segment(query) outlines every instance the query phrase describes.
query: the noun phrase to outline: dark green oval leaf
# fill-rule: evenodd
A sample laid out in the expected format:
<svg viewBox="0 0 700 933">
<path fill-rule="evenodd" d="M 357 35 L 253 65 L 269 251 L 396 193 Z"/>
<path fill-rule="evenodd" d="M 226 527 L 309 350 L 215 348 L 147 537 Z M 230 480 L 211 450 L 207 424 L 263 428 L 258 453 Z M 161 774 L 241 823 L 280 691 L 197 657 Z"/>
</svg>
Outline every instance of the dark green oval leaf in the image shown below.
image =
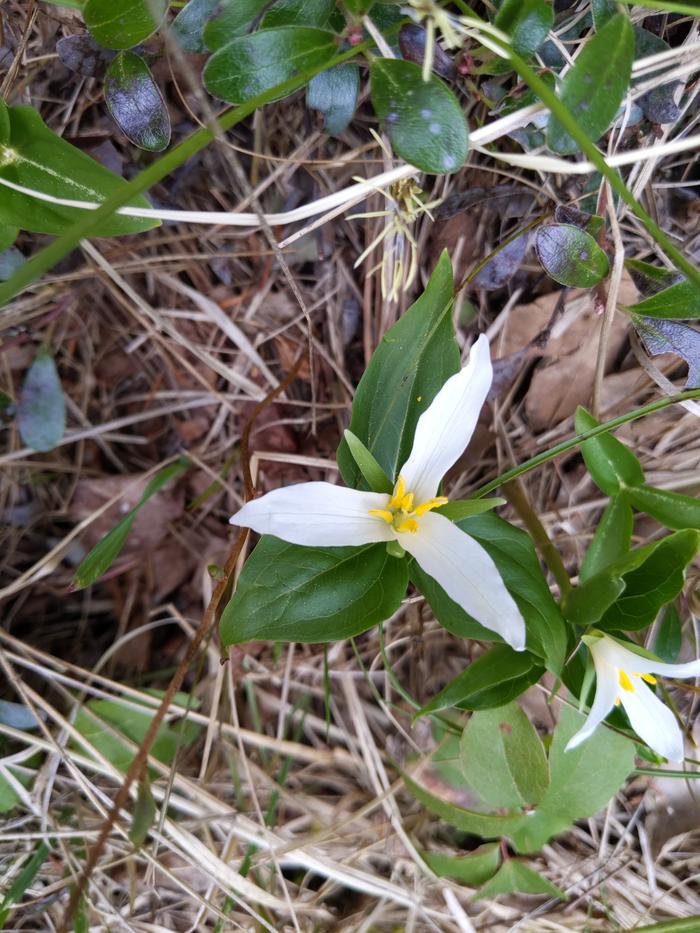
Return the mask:
<svg viewBox="0 0 700 933">
<path fill-rule="evenodd" d="M 261 28 L 266 29 L 284 26 L 311 26 L 319 28 L 326 28 L 335 8 L 335 0 L 276 0 L 265 13 L 261 23 Z"/>
<path fill-rule="evenodd" d="M 402 159 L 428 173 L 439 174 L 455 172 L 464 164 L 468 150 L 468 129 L 459 101 L 441 80 L 432 76 L 428 82 L 423 81 L 421 66 L 412 62 L 382 58 L 373 60 L 370 71 L 372 101 L 377 115 L 382 122 L 396 152 Z"/>
<path fill-rule="evenodd" d="M 585 288 L 593 287 L 609 273 L 609 259 L 590 234 L 571 224 L 545 224 L 538 228 L 535 239 L 535 246 L 538 258 L 544 269 L 551 278 L 562 285 Z"/>
<path fill-rule="evenodd" d="M 629 490 L 629 498 L 636 509 L 649 515 L 667 527 L 676 530 L 691 528 L 700 530 L 700 499 L 670 491 L 644 485 Z"/>
<path fill-rule="evenodd" d="M 494 24 L 510 36 L 513 49 L 521 56 L 527 57 L 534 53 L 544 41 L 554 22 L 554 13 L 552 5 L 544 0 L 504 0 L 499 9 Z"/>
<path fill-rule="evenodd" d="M 260 14 L 267 4 L 269 0 L 224 0 L 217 5 L 221 12 L 206 24 L 203 31 L 203 38 L 206 45 L 211 51 L 215 51 L 248 31 L 253 20 Z"/>
<path fill-rule="evenodd" d="M 34 450 L 42 452 L 52 450 L 63 435 L 65 427 L 65 401 L 54 359 L 46 349 L 41 349 L 26 374 L 19 396 L 17 411 L 17 424 L 22 441 Z"/>
<path fill-rule="evenodd" d="M 452 322 L 453 282 L 451 265 L 447 253 L 442 253 L 424 293 L 384 336 L 359 383 L 354 400 L 349 428 L 372 453 L 387 476 L 393 481 L 409 455 L 418 418 L 427 408 L 445 381 L 459 369 L 460 356 Z M 338 449 L 337 459 L 345 484 L 357 488 L 362 485 L 362 477 L 344 439 Z"/>
<path fill-rule="evenodd" d="M 25 106 L 10 107 L 11 137 L 0 164 L 0 178 L 55 197 L 99 203 L 123 186 L 123 180 L 78 149 L 60 138 L 47 127 L 33 108 Z M 2 186 L 0 190 L 0 222 L 34 232 L 61 235 L 75 221 L 84 217 L 84 210 L 50 204 Z M 147 230 L 159 225 L 160 221 L 115 215 L 100 224 L 94 232 L 96 236 L 111 236 Z M 148 208 L 151 204 L 140 196 L 129 201 L 130 206 Z"/>
<path fill-rule="evenodd" d="M 155 32 L 165 16 L 169 0 L 87 0 L 83 12 L 85 24 L 94 39 L 103 47 L 115 49 L 128 49 L 142 41 Z"/>
<path fill-rule="evenodd" d="M 104 89 L 106 103 L 113 118 L 121 130 L 134 145 L 149 151 L 162 151 L 170 142 L 171 129 L 169 115 L 162 95 L 153 78 L 149 68 L 141 57 L 130 51 L 118 53 L 109 66 L 106 73 Z"/>
<path fill-rule="evenodd" d="M 354 547 L 316 548 L 294 545 L 266 535 L 260 541 L 245 565 L 233 597 L 226 607 L 221 618 L 220 633 L 223 647 L 256 639 L 313 643 L 337 641 L 357 635 L 388 618 L 399 606 L 406 590 L 408 580 L 406 561 L 389 556 L 384 544 Z"/>
<path fill-rule="evenodd" d="M 629 86 L 634 55 L 634 31 L 627 15 L 621 13 L 615 15 L 590 39 L 561 83 L 560 98 L 576 119 L 579 126 L 593 141 L 597 141 L 608 127 L 615 116 Z M 550 148 L 559 153 L 574 153 L 578 151 L 578 144 L 552 115 L 549 123 L 547 141 Z"/>
<path fill-rule="evenodd" d="M 345 129 L 354 115 L 359 91 L 359 70 L 357 64 L 345 63 L 326 70 L 314 76 L 308 84 L 306 100 L 307 108 L 319 110 L 324 116 L 324 132 L 337 135 Z"/>
<path fill-rule="evenodd" d="M 459 857 L 440 852 L 421 850 L 421 857 L 437 876 L 451 878 L 469 886 L 475 886 L 483 883 L 497 871 L 501 858 L 499 843 L 487 843 L 474 850 L 468 855 Z"/>
<path fill-rule="evenodd" d="M 203 35 L 205 26 L 216 10 L 221 8 L 221 0 L 189 0 L 185 7 L 180 11 L 172 24 L 172 31 L 182 49 L 187 52 L 194 53 L 201 53 L 207 50 Z"/>
<path fill-rule="evenodd" d="M 289 26 L 259 31 L 253 34 L 238 37 L 216 51 L 207 62 L 203 75 L 207 90 L 217 98 L 233 103 L 241 103 L 278 85 L 297 75 L 302 70 L 319 66 L 333 57 L 337 50 L 336 38 L 332 33 L 314 28 Z"/>
<path fill-rule="evenodd" d="M 581 451 L 588 470 L 597 486 L 608 495 L 615 495 L 625 488 L 642 485 L 644 481 L 644 474 L 641 464 L 633 452 L 609 433 L 605 433 L 585 441 L 581 445 Z M 578 406 L 575 416 L 575 428 L 579 434 L 596 427 L 600 423 L 582 406 Z"/>
</svg>

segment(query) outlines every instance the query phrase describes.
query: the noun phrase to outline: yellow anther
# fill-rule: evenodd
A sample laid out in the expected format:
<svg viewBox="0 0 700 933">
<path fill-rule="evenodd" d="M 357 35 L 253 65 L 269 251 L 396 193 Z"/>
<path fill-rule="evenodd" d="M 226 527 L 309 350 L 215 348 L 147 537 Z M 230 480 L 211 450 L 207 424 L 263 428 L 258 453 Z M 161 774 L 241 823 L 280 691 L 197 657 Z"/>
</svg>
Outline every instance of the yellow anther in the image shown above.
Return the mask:
<svg viewBox="0 0 700 933">
<path fill-rule="evenodd" d="M 444 505 L 449 501 L 447 497 L 434 497 L 419 505 L 415 508 L 414 513 L 417 517 L 419 517 L 436 508 L 438 508 Z"/>
<path fill-rule="evenodd" d="M 369 510 L 369 514 L 384 519 L 390 526 L 393 522 L 394 516 L 392 512 L 387 509 L 373 509 Z"/>
<path fill-rule="evenodd" d="M 418 522 L 412 518 L 408 518 L 396 527 L 396 532 L 407 532 L 414 533 L 418 531 L 419 527 Z"/>
<path fill-rule="evenodd" d="M 404 495 L 399 506 L 402 511 L 409 513 L 413 511 L 414 493 L 410 492 Z"/>
<path fill-rule="evenodd" d="M 406 483 L 403 477 L 400 475 L 395 486 L 393 495 L 388 504 L 388 509 L 401 509 L 401 503 L 406 493 Z"/>
<path fill-rule="evenodd" d="M 641 676 L 642 680 L 643 680 L 649 684 L 654 685 L 657 683 L 656 676 L 649 674 L 640 674 L 642 675 L 637 674 L 636 676 Z"/>
<path fill-rule="evenodd" d="M 628 674 L 624 670 L 620 670 L 618 674 L 619 683 L 622 688 L 623 689 L 628 692 L 635 692 L 635 688 Z"/>
</svg>

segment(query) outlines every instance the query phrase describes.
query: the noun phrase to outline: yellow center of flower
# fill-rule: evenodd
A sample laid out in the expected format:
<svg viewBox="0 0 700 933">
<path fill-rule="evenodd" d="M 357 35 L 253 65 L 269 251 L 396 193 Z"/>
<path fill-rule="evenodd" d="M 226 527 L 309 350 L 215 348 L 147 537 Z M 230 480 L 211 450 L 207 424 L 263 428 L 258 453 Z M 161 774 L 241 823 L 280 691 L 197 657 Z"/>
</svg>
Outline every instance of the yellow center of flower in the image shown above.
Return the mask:
<svg viewBox="0 0 700 933">
<path fill-rule="evenodd" d="M 635 686 L 629 674 L 625 671 L 620 669 L 618 672 L 618 678 L 620 687 L 627 692 L 635 692 Z M 639 678 L 652 685 L 656 684 L 656 678 L 650 674 L 642 674 L 633 672 L 632 677 Z"/>
<path fill-rule="evenodd" d="M 431 510 L 445 505 L 449 500 L 445 497 L 434 497 L 418 505 L 414 504 L 415 494 L 406 490 L 406 483 L 403 477 L 399 476 L 392 495 L 385 509 L 371 509 L 368 513 L 384 520 L 398 532 L 407 532 L 414 533 L 418 531 L 419 525 L 417 519 Z"/>
</svg>

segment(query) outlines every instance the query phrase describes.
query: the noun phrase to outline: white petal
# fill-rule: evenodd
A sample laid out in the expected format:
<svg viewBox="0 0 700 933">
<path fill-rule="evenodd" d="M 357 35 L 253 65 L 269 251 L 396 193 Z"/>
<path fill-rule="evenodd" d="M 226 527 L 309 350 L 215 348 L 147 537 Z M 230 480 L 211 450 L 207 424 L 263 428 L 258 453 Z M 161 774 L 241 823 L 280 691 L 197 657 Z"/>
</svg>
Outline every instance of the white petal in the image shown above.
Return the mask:
<svg viewBox="0 0 700 933">
<path fill-rule="evenodd" d="M 450 598 L 456 602 L 470 615 L 485 627 L 496 632 L 517 651 L 524 650 L 526 634 L 524 620 L 515 602 L 506 588 L 494 562 L 482 546 L 445 517 L 430 511 L 419 519 L 419 530 L 415 533 L 398 533 L 397 538 L 403 547 L 415 558 L 422 569 L 439 583 Z"/>
<path fill-rule="evenodd" d="M 277 489 L 259 498 L 250 501 L 229 520 L 233 524 L 250 528 L 261 534 L 271 534 L 288 542 L 308 546 L 346 546 L 393 540 L 395 536 L 389 524 L 379 517 L 370 515 L 369 509 L 385 509 L 389 499 L 387 494 L 359 491 L 323 482 L 310 482 Z"/>
<path fill-rule="evenodd" d="M 592 735 L 595 730 L 606 717 L 614 705 L 618 692 L 618 683 L 616 670 L 605 665 L 596 665 L 596 692 L 586 721 L 582 727 L 568 742 L 565 750 L 569 751 L 580 744 Z"/>
<path fill-rule="evenodd" d="M 420 503 L 435 496 L 441 479 L 447 471 L 458 459 L 470 441 L 492 381 L 492 370 L 488 340 L 485 335 L 481 335 L 471 349 L 469 360 L 465 367 L 446 381 L 428 408 L 419 418 L 410 455 L 400 472 L 406 481 L 407 489 L 415 493 L 415 502 Z"/>
<path fill-rule="evenodd" d="M 674 715 L 643 681 L 634 679 L 634 691 L 620 690 L 620 698 L 633 730 L 641 737 L 646 744 L 659 754 L 674 762 L 682 761 L 684 756 L 683 738 L 682 733 Z"/>
<path fill-rule="evenodd" d="M 607 663 L 611 663 L 629 673 L 650 674 L 679 678 L 700 677 L 700 659 L 680 664 L 672 664 L 645 658 L 625 648 L 611 639 L 603 637 L 591 649 L 594 655 L 605 656 Z"/>
</svg>

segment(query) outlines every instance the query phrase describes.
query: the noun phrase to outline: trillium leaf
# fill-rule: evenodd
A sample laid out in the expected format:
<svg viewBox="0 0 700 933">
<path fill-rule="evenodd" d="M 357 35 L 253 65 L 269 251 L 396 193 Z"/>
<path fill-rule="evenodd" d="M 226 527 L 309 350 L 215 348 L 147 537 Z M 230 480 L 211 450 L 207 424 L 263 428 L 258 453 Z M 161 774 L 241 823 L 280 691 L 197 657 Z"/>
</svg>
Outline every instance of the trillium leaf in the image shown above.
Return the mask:
<svg viewBox="0 0 700 933">
<path fill-rule="evenodd" d="M 641 464 L 632 451 L 609 433 L 605 433 L 585 441 L 581 444 L 581 453 L 593 480 L 602 491 L 610 496 L 618 494 L 623 488 L 638 486 L 644 484 L 644 474 Z M 578 406 L 575 416 L 575 428 L 579 434 L 596 427 L 600 423 L 582 406 Z"/>
<path fill-rule="evenodd" d="M 418 418 L 427 408 L 446 380 L 460 369 L 460 356 L 452 322 L 453 284 L 451 264 L 447 253 L 442 253 L 424 293 L 384 336 L 360 381 L 355 395 L 349 428 L 371 452 L 389 479 L 395 480 L 399 469 L 408 459 Z M 345 441 L 342 441 L 337 454 L 338 465 L 346 485 L 357 488 L 364 488 L 361 475 Z"/>
<path fill-rule="evenodd" d="M 306 102 L 307 107 L 320 111 L 324 118 L 324 132 L 335 135 L 341 133 L 351 121 L 356 109 L 359 90 L 359 70 L 356 64 L 346 63 L 328 69 L 314 76 L 308 84 Z"/>
<path fill-rule="evenodd" d="M 225 647 L 255 639 L 312 643 L 322 643 L 340 640 L 357 635 L 388 618 L 399 606 L 405 594 L 408 580 L 406 561 L 389 556 L 385 543 L 354 547 L 314 548 L 294 545 L 266 535 L 262 538 L 245 565 L 233 597 L 223 612 L 220 630 L 222 643 Z"/>
<path fill-rule="evenodd" d="M 421 709 L 417 715 L 422 716 L 454 707 L 479 710 L 497 707 L 513 700 L 539 679 L 544 670 L 540 661 L 528 652 L 516 652 L 507 645 L 497 645 L 474 661 Z"/>
<path fill-rule="evenodd" d="M 515 702 L 501 707 L 474 712 L 463 732 L 461 742 L 462 768 L 467 782 L 485 803 L 493 807 L 525 807 L 539 803 L 549 785 L 549 769 L 543 745 L 533 726 L 521 708 Z"/>
<path fill-rule="evenodd" d="M 628 16 L 622 12 L 614 16 L 588 41 L 561 83 L 559 97 L 576 119 L 579 126 L 592 141 L 597 141 L 609 126 L 616 114 L 630 83 L 632 65 L 634 57 L 634 32 Z M 578 145 L 553 115 L 548 126 L 547 142 L 550 148 L 561 154 L 578 152 Z"/>
<path fill-rule="evenodd" d="M 489 498 L 456 500 L 451 500 L 445 505 L 439 508 L 437 512 L 455 522 L 475 515 L 479 515 L 506 504 L 508 501 L 500 497 L 493 497 Z"/>
<path fill-rule="evenodd" d="M 633 497 L 625 492 L 613 496 L 601 517 L 580 569 L 579 578 L 581 582 L 585 582 L 611 564 L 619 560 L 629 550 L 634 521 L 630 502 Z"/>
<path fill-rule="evenodd" d="M 554 22 L 554 13 L 552 5 L 543 0 L 504 0 L 499 9 L 494 22 L 495 26 L 510 35 L 512 48 L 520 55 L 527 58 L 537 50 L 545 39 Z"/>
<path fill-rule="evenodd" d="M 683 642 L 683 623 L 681 617 L 674 604 L 669 604 L 662 616 L 660 621 L 656 628 L 654 644 L 654 654 L 666 663 L 677 663 Z"/>
<path fill-rule="evenodd" d="M 139 43 L 155 32 L 165 16 L 169 0 L 87 0 L 83 12 L 85 24 L 94 39 L 103 47 L 115 49 L 128 49 Z"/>
<path fill-rule="evenodd" d="M 235 38 L 219 49 L 209 58 L 203 73 L 204 81 L 208 91 L 217 98 L 232 103 L 242 103 L 292 78 L 302 70 L 316 67 L 333 58 L 337 50 L 336 38 L 332 32 L 309 27 L 286 26 L 273 29 L 267 29 Z"/>
<path fill-rule="evenodd" d="M 544 224 L 538 228 L 535 239 L 535 247 L 538 258 L 544 269 L 550 277 L 560 284 L 573 287 L 589 288 L 597 284 L 609 273 L 609 259 L 590 234 L 573 224 Z"/>
<path fill-rule="evenodd" d="M 391 494 L 393 490 L 393 484 L 386 475 L 372 454 L 360 440 L 349 430 L 345 430 L 344 439 L 369 489 L 373 491 Z"/>
<path fill-rule="evenodd" d="M 700 288 L 693 282 L 683 280 L 655 293 L 635 304 L 628 306 L 625 310 L 632 314 L 654 318 L 667 319 L 700 319 Z"/>
<path fill-rule="evenodd" d="M 268 0 L 224 0 L 217 4 L 216 9 L 221 11 L 205 25 L 203 32 L 204 43 L 209 50 L 215 51 L 248 31 L 250 25 L 268 4 Z"/>
<path fill-rule="evenodd" d="M 32 107 L 18 106 L 9 109 L 11 132 L 9 142 L 0 162 L 0 178 L 55 197 L 100 203 L 124 185 L 123 180 L 51 131 Z M 57 206 L 2 186 L 0 190 L 0 222 L 34 232 L 60 235 L 77 220 L 84 217 L 84 209 Z M 116 215 L 101 223 L 94 232 L 98 236 L 111 236 L 147 230 L 159 225 L 159 220 L 133 218 Z M 140 195 L 129 202 L 130 206 L 148 208 L 151 204 Z"/>
<path fill-rule="evenodd" d="M 440 877 L 451 878 L 465 885 L 474 886 L 481 884 L 494 875 L 498 868 L 501 860 L 500 847 L 498 843 L 488 843 L 478 847 L 466 856 L 453 856 L 445 853 L 422 850 L 420 855 L 432 871 Z"/>
<path fill-rule="evenodd" d="M 482 514 L 457 521 L 458 526 L 482 545 L 494 561 L 506 587 L 515 601 L 525 621 L 528 649 L 545 660 L 547 667 L 557 674 L 561 669 L 566 651 L 567 637 L 565 624 L 542 573 L 536 553 L 528 535 L 493 514 Z M 424 594 L 440 624 L 459 637 L 493 641 L 497 636 L 477 623 L 456 603 L 448 597 L 440 585 L 414 562 L 411 566 L 411 578 L 419 590 Z"/>
<path fill-rule="evenodd" d="M 172 31 L 182 49 L 187 52 L 194 53 L 202 53 L 207 51 L 207 46 L 204 40 L 204 30 L 207 23 L 222 6 L 220 0 L 190 0 L 178 14 L 172 24 Z"/>
<path fill-rule="evenodd" d="M 164 99 L 146 63 L 141 57 L 130 51 L 119 52 L 110 64 L 106 73 L 104 87 L 105 100 L 112 117 L 125 135 L 132 143 L 142 149 L 157 152 L 166 148 L 170 141 L 171 130 L 168 112 Z"/>
<path fill-rule="evenodd" d="M 676 530 L 691 528 L 700 530 L 700 499 L 646 485 L 642 485 L 629 490 L 629 498 L 634 507 L 639 511 L 648 514 L 667 527 Z"/>
<path fill-rule="evenodd" d="M 40 452 L 50 451 L 54 448 L 63 435 L 65 428 L 65 401 L 59 377 L 53 357 L 46 349 L 40 349 L 26 375 L 20 391 L 17 409 L 17 424 L 22 441 L 29 447 Z"/>
<path fill-rule="evenodd" d="M 402 159 L 428 173 L 439 174 L 455 172 L 464 164 L 468 151 L 468 129 L 460 103 L 450 89 L 434 75 L 426 83 L 423 79 L 421 66 L 403 60 L 382 58 L 373 60 L 370 71 L 372 104 L 378 117 L 382 122 L 396 152 Z"/>
<path fill-rule="evenodd" d="M 534 895 L 541 895 L 563 899 L 567 898 L 562 890 L 540 874 L 521 862 L 511 858 L 504 862 L 498 872 L 474 895 L 474 900 L 486 898 L 492 898 L 500 894 L 520 893 Z"/>
</svg>

